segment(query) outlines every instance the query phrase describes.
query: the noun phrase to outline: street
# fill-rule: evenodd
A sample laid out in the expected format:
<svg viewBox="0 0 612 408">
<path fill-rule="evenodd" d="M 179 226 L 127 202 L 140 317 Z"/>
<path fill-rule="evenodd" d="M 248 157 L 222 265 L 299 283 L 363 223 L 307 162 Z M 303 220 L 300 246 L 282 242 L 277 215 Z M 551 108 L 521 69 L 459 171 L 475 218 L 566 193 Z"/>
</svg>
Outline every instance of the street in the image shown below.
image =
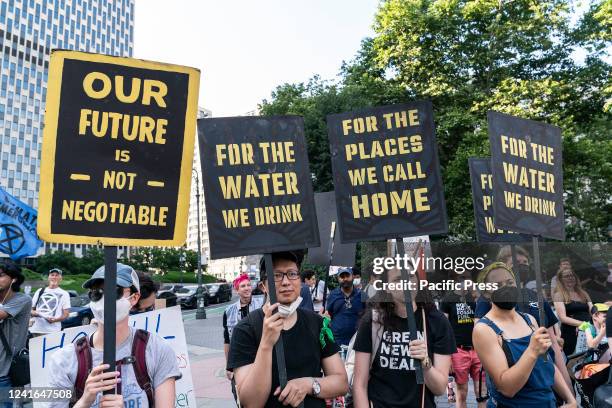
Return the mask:
<svg viewBox="0 0 612 408">
<path fill-rule="evenodd" d="M 201 320 L 195 320 L 196 309 L 182 310 L 190 360 L 192 371 L 194 390 L 197 402 L 197 407 L 211 407 L 227 408 L 236 406 L 231 391 L 230 383 L 225 376 L 225 358 L 223 350 L 223 335 L 222 318 L 225 308 L 238 298 L 234 297 L 232 301 L 219 304 L 211 305 L 206 308 L 208 318 Z"/>
</svg>

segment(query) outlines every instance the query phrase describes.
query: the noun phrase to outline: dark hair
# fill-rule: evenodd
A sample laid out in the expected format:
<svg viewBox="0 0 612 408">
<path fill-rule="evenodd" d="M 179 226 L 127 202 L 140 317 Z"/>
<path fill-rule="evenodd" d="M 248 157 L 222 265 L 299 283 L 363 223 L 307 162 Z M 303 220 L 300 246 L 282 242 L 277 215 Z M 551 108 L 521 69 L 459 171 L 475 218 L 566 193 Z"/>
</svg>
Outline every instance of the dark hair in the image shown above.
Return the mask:
<svg viewBox="0 0 612 408">
<path fill-rule="evenodd" d="M 158 282 L 154 281 L 149 274 L 141 271 L 136 271 L 137 275 L 139 279 L 140 289 L 140 299 L 144 299 L 148 298 L 152 294 L 156 294 L 160 286 Z"/>
<path fill-rule="evenodd" d="M 311 279 L 314 275 L 315 277 L 315 271 L 311 269 L 307 269 L 303 271 L 302 272 L 301 277 L 303 282 L 307 279 Z"/>
<path fill-rule="evenodd" d="M 354 266 L 350 269 L 352 269 L 352 274 L 355 275 L 359 275 L 361 278 L 361 270 L 358 266 Z"/>
<path fill-rule="evenodd" d="M 273 264 L 280 260 L 285 260 L 290 261 L 296 263 L 298 269 L 300 268 L 304 255 L 303 251 L 283 251 L 279 252 L 275 252 L 271 254 Z M 260 260 L 260 280 L 265 281 L 267 277 L 267 274 L 265 262 L 265 256 L 262 256 Z"/>
<path fill-rule="evenodd" d="M 15 282 L 11 284 L 11 290 L 14 292 L 19 292 L 21 284 L 24 282 L 25 278 L 22 273 L 20 266 L 11 261 L 4 261 L 0 266 L 0 270 L 16 280 Z"/>
<path fill-rule="evenodd" d="M 401 325 L 402 320 L 395 312 L 395 303 L 390 293 L 380 290 L 368 302 L 368 307 L 362 318 L 364 319 L 371 318 L 372 310 L 377 310 L 379 320 L 384 329 L 392 331 L 396 331 L 405 329 Z M 427 314 L 436 308 L 431 292 L 426 288 L 418 290 L 416 298 L 417 309 L 422 308 Z M 379 275 L 379 279 L 384 282 L 388 282 L 388 271 L 385 267 L 382 274 Z"/>
</svg>

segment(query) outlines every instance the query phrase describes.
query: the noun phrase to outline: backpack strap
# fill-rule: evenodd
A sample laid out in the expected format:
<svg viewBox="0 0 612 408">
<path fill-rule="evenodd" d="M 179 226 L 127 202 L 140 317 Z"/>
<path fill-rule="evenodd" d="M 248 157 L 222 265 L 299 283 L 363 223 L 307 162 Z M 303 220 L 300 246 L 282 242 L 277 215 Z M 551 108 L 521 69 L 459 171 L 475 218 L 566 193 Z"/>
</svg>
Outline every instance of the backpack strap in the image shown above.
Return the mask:
<svg viewBox="0 0 612 408">
<path fill-rule="evenodd" d="M 43 294 L 44 294 L 46 287 L 42 287 L 44 288 L 40 289 L 37 300 L 33 308 L 35 310 L 36 310 L 39 303 Z"/>
<path fill-rule="evenodd" d="M 134 373 L 140 388 L 146 393 L 149 407 L 154 407 L 155 405 L 154 391 L 151 379 L 148 373 L 146 359 L 146 347 L 151 334 L 143 329 L 138 329 L 135 333 L 134 340 L 132 344 L 132 356 L 136 359 L 133 363 Z"/>
<path fill-rule="evenodd" d="M 90 345 L 87 336 L 83 336 L 76 341 L 75 350 L 77 358 L 77 375 L 75 383 L 75 391 L 69 405 L 73 406 L 83 395 L 87 378 L 92 368 L 93 361 L 92 360 L 92 355 Z"/>
</svg>

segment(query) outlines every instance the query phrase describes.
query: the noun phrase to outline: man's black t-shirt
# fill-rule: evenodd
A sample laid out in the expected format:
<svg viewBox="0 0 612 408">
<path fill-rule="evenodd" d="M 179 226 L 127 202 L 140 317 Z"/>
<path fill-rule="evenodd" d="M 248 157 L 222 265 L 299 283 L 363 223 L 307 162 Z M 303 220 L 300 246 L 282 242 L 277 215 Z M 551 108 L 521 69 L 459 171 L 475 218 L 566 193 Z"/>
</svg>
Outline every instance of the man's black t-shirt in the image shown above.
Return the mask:
<svg viewBox="0 0 612 408">
<path fill-rule="evenodd" d="M 448 315 L 449 320 L 455 336 L 456 344 L 458 345 L 472 347 L 472 333 L 474 326 L 474 321 L 475 301 L 471 300 L 471 295 L 465 295 L 472 301 L 464 301 L 467 300 L 454 292 L 451 292 L 442 299 L 440 306 L 440 310 Z"/>
<path fill-rule="evenodd" d="M 401 331 L 395 331 L 383 330 L 382 338 L 371 369 L 368 385 L 368 397 L 374 408 L 421 408 L 422 392 L 423 386 L 416 384 L 414 361 L 407 355 L 410 343 L 407 318 L 403 318 L 400 323 Z M 455 342 L 451 326 L 445 316 L 435 308 L 426 313 L 428 353 L 434 363 L 433 354 L 451 355 L 456 352 Z M 371 312 L 367 311 L 358 330 L 353 350 L 372 354 L 372 340 L 371 336 L 372 324 Z M 421 308 L 414 312 L 418 330 L 417 338 L 423 338 L 422 333 L 423 322 Z M 425 401 L 425 407 L 435 407 L 434 395 L 426 388 Z"/>
<path fill-rule="evenodd" d="M 608 311 L 606 321 L 606 337 L 611 338 L 612 338 L 612 311 Z"/>
<path fill-rule="evenodd" d="M 326 339 L 325 347 L 321 346 L 319 336 L 323 321 L 321 316 L 313 312 L 297 308 L 298 317 L 296 323 L 291 329 L 281 331 L 281 338 L 283 342 L 288 380 L 306 377 L 322 377 L 322 360 L 339 352 L 339 348 L 335 342 Z M 230 370 L 254 363 L 262 333 L 263 321 L 263 309 L 254 310 L 247 318 L 240 321 L 234 329 L 232 335 L 227 367 Z M 279 384 L 276 356 L 273 352 L 272 363 L 272 385 L 265 408 L 284 407 L 273 394 Z M 308 395 L 304 401 L 304 408 L 325 408 L 325 401 Z M 250 401 L 242 401 L 248 407 Z"/>
</svg>

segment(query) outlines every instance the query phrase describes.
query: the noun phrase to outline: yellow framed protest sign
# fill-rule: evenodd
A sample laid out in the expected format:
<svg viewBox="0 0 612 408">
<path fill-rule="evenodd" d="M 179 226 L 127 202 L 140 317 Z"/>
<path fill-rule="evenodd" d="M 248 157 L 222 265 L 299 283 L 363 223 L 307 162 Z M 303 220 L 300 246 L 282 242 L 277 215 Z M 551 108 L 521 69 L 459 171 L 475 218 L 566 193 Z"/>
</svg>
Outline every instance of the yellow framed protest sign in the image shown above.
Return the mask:
<svg viewBox="0 0 612 408">
<path fill-rule="evenodd" d="M 198 69 L 162 63 L 72 51 L 59 50 L 51 52 L 42 148 L 39 202 L 38 235 L 48 242 L 142 246 L 180 246 L 185 242 L 188 217 L 200 73 Z"/>
</svg>

